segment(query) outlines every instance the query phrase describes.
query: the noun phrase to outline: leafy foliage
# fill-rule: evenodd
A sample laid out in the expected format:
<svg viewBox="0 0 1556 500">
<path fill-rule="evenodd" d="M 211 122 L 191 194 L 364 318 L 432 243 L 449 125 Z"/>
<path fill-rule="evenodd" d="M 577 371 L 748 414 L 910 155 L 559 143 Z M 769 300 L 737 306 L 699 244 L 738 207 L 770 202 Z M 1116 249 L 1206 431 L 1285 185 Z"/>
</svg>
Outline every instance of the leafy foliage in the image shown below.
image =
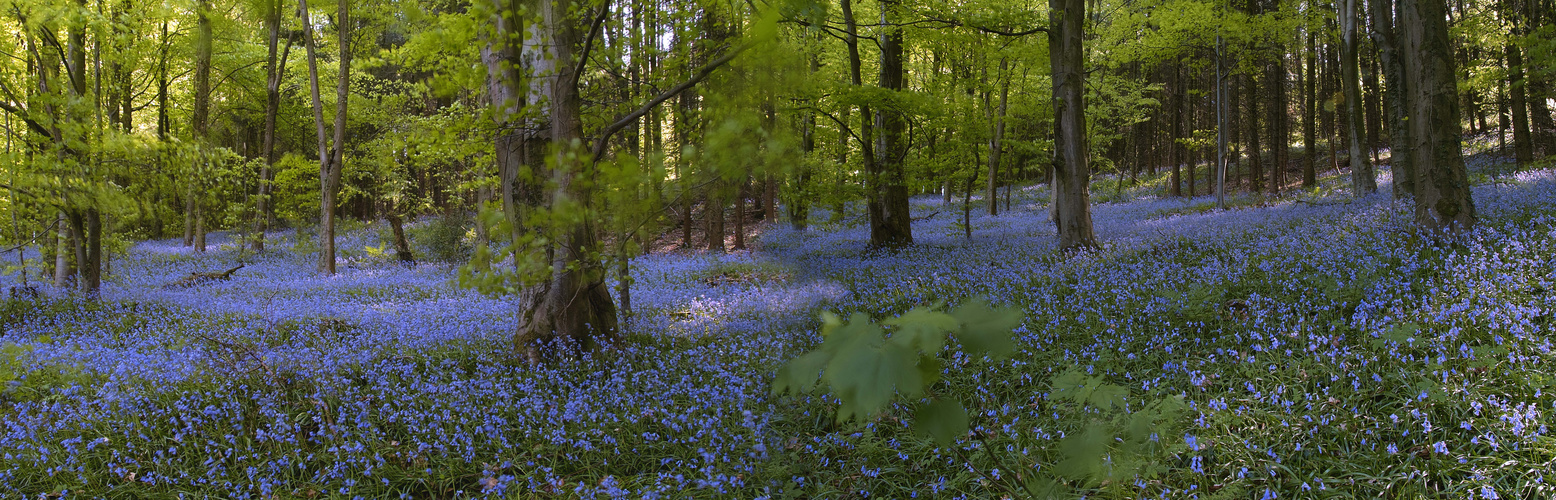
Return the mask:
<svg viewBox="0 0 1556 500">
<path fill-rule="evenodd" d="M 812 391 L 819 385 L 839 398 L 840 405 L 836 415 L 837 422 L 873 419 L 892 401 L 899 397 L 911 401 L 930 395 L 932 386 L 941 379 L 943 366 L 941 356 L 949 341 L 956 340 L 968 354 L 999 359 L 1008 356 L 1012 350 L 1011 332 L 1021 322 L 1021 313 L 1015 309 L 991 307 L 982 299 L 973 299 L 948 312 L 941 311 L 943 306 L 917 307 L 902 315 L 875 324 L 864 313 L 855 313 L 846 321 L 829 312 L 822 315 L 822 345 L 816 350 L 796 358 L 779 370 L 773 385 L 774 393 Z M 967 432 L 968 416 L 961 404 L 953 399 L 933 399 L 919 405 L 915 420 L 915 428 L 947 446 Z"/>
</svg>

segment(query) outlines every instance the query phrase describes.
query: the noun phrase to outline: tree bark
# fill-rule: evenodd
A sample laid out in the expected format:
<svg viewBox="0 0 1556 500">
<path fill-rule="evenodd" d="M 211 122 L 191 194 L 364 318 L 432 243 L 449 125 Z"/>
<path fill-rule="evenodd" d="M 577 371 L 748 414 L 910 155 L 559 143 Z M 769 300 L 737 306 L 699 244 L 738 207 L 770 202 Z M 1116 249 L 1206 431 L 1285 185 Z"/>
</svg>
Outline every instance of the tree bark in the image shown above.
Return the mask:
<svg viewBox="0 0 1556 500">
<path fill-rule="evenodd" d="M 213 33 L 209 17 L 210 5 L 208 0 L 196 1 L 197 33 L 195 44 L 194 99 L 191 123 L 191 130 L 197 150 L 189 184 L 191 218 L 190 242 L 194 247 L 196 252 L 205 252 L 205 240 L 202 208 L 204 195 L 203 176 L 206 170 L 205 155 L 211 99 L 210 72 Z"/>
<path fill-rule="evenodd" d="M 1180 140 L 1184 137 L 1183 126 L 1184 118 L 1185 98 L 1183 70 L 1181 61 L 1174 61 L 1173 65 L 1172 96 L 1172 121 L 1169 147 L 1171 152 L 1172 168 L 1168 192 L 1172 196 L 1177 197 L 1182 196 L 1181 187 L 1182 168 L 1184 152 Z"/>
<path fill-rule="evenodd" d="M 1050 0 L 1050 21 L 1049 42 L 1052 71 L 1055 124 L 1053 172 L 1055 176 L 1058 237 L 1060 250 L 1078 250 L 1096 246 L 1090 210 L 1089 189 L 1090 174 L 1087 155 L 1085 109 L 1085 74 L 1083 52 L 1083 41 L 1086 4 L 1084 0 Z"/>
<path fill-rule="evenodd" d="M 403 228 L 403 221 L 395 207 L 390 207 L 386 216 L 391 228 L 394 239 L 397 257 L 400 262 L 406 265 L 414 265 L 416 262 L 411 248 Z"/>
<path fill-rule="evenodd" d="M 1318 153 L 1316 131 L 1316 110 L 1318 106 L 1316 88 L 1317 79 L 1316 66 L 1317 61 L 1316 52 L 1316 33 L 1309 27 L 1306 36 L 1307 49 L 1305 53 L 1305 77 L 1303 81 L 1303 99 L 1305 104 L 1303 108 L 1303 139 L 1305 151 L 1303 165 L 1303 176 L 1302 187 L 1311 188 L 1317 185 L 1316 178 L 1316 162 Z"/>
<path fill-rule="evenodd" d="M 325 135 L 317 67 L 316 43 L 308 13 L 307 0 L 300 0 L 299 10 L 308 54 L 310 81 L 320 166 L 321 208 L 319 240 L 320 252 L 318 268 L 321 273 L 332 274 L 336 273 L 335 222 L 336 199 L 343 163 L 343 147 L 349 95 L 351 51 L 351 37 L 350 0 L 339 0 L 336 22 L 339 40 L 337 96 L 332 145 Z"/>
<path fill-rule="evenodd" d="M 282 0 L 268 0 L 266 24 L 268 32 L 267 43 L 267 53 L 266 106 L 265 111 L 262 150 L 263 163 L 261 167 L 255 204 L 254 237 L 251 248 L 256 251 L 264 251 L 265 233 L 268 229 L 269 213 L 270 172 L 274 164 L 275 129 L 280 100 L 280 84 L 286 60 L 291 44 L 289 39 L 280 59 L 277 59 L 277 48 L 279 43 L 282 14 Z"/>
<path fill-rule="evenodd" d="M 998 106 L 993 109 L 994 118 L 989 145 L 988 175 L 986 200 L 988 204 L 988 214 L 992 216 L 998 215 L 998 205 L 995 201 L 998 184 L 998 170 L 1002 157 L 1002 148 L 1008 99 L 1009 83 L 1007 58 L 1001 56 L 1000 71 L 995 77 L 1000 80 L 1000 94 Z M 985 101 L 987 105 L 987 92 Z"/>
<path fill-rule="evenodd" d="M 1527 165 L 1534 160 L 1534 152 L 1530 128 L 1528 109 L 1528 98 L 1522 60 L 1521 49 L 1510 43 L 1505 45 L 1505 54 L 1507 62 L 1508 84 L 1510 91 L 1510 104 L 1512 118 L 1515 159 L 1520 166 Z"/>
<path fill-rule="evenodd" d="M 1344 94 L 1344 117 L 1349 135 L 1348 141 L 1353 195 L 1359 197 L 1371 194 L 1377 191 L 1375 174 L 1362 149 L 1364 141 L 1363 106 L 1359 68 L 1359 41 L 1357 36 L 1358 10 L 1357 0 L 1342 0 L 1339 14 L 1342 38 L 1341 59 L 1342 83 Z"/>
<path fill-rule="evenodd" d="M 1254 193 L 1261 193 L 1265 190 L 1263 185 L 1264 175 L 1261 150 L 1261 138 L 1259 118 L 1260 112 L 1259 83 L 1254 75 L 1248 75 L 1246 79 L 1247 101 L 1248 108 L 1247 116 L 1248 124 L 1246 132 L 1248 137 L 1249 147 L 1249 167 L 1248 174 L 1250 185 L 1249 190 Z"/>
<path fill-rule="evenodd" d="M 520 317 L 515 337 L 516 347 L 526 352 L 531 361 L 539 361 L 541 345 L 562 337 L 581 348 L 591 347 L 601 341 L 615 341 L 618 337 L 617 308 L 604 281 L 605 271 L 599 257 L 599 247 L 591 217 L 585 216 L 548 230 L 550 238 L 543 249 L 550 258 L 548 273 L 521 293 Z M 525 43 L 524 54 L 529 65 L 523 69 L 535 83 L 531 91 L 544 96 L 546 105 L 541 118 L 549 121 L 551 160 L 543 167 L 535 165 L 536 172 L 549 178 L 551 189 L 543 201 L 549 209 L 571 204 L 577 210 L 589 210 L 590 191 L 578 178 L 589 175 L 593 166 L 568 153 L 570 145 L 582 141 L 581 103 L 574 50 L 581 40 L 578 20 L 569 14 L 575 10 L 588 11 L 571 1 L 532 0 L 530 12 L 539 12 L 541 23 L 536 29 L 543 43 Z M 513 34 L 500 32 L 500 37 Z"/>
<path fill-rule="evenodd" d="M 875 119 L 880 123 L 878 141 L 870 189 L 876 208 L 871 210 L 871 248 L 898 248 L 913 244 L 909 199 L 903 163 L 906 155 L 906 119 L 901 111 L 894 106 L 877 109 Z M 881 0 L 881 18 L 884 31 L 880 38 L 881 46 L 879 86 L 895 93 L 904 91 L 906 82 L 904 37 L 901 28 L 894 25 L 901 16 L 898 0 Z"/>
<path fill-rule="evenodd" d="M 1476 218 L 1461 148 L 1461 128 L 1453 53 L 1446 20 L 1447 8 L 1443 0 L 1399 0 L 1401 40 L 1406 61 L 1405 76 L 1409 83 L 1409 130 L 1412 143 L 1412 163 L 1416 170 L 1416 223 L 1422 228 L 1434 233 L 1463 233 L 1473 228 Z"/>
<path fill-rule="evenodd" d="M 1413 142 L 1410 136 L 1410 125 L 1408 121 L 1411 82 L 1406 79 L 1404 59 L 1396 26 L 1393 0 L 1370 0 L 1368 3 L 1373 24 L 1372 37 L 1379 50 L 1386 86 L 1384 91 L 1389 125 L 1390 161 L 1393 196 L 1398 198 L 1415 195 L 1416 178 L 1412 157 Z"/>
</svg>

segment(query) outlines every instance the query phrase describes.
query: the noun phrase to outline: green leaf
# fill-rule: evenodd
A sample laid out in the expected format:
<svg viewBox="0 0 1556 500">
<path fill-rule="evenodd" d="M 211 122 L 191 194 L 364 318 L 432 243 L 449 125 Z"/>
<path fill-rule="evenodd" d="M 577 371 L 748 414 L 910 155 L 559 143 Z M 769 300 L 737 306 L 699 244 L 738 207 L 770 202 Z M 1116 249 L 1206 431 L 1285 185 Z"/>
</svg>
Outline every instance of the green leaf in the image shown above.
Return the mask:
<svg viewBox="0 0 1556 500">
<path fill-rule="evenodd" d="M 919 407 L 915 414 L 914 428 L 920 433 L 929 436 L 940 446 L 948 446 L 967 433 L 969 426 L 969 418 L 965 409 L 957 400 L 948 398 L 934 400 Z"/>
<path fill-rule="evenodd" d="M 1125 403 L 1125 398 L 1128 394 L 1128 389 L 1118 385 L 1103 383 L 1096 386 L 1094 390 L 1088 395 L 1087 402 L 1094 407 L 1105 410 L 1109 410 L 1118 407 L 1123 407 Z"/>
<path fill-rule="evenodd" d="M 997 359 L 1008 356 L 1014 349 L 1013 330 L 1022 322 L 1022 314 L 1019 310 L 1011 308 L 992 308 L 982 299 L 974 298 L 962 304 L 951 314 L 963 325 L 958 337 L 969 354 L 984 354 Z"/>
<path fill-rule="evenodd" d="M 923 307 L 917 307 L 902 315 L 883 321 L 883 325 L 897 327 L 897 332 L 893 335 L 892 340 L 931 355 L 938 353 L 944 346 L 947 333 L 956 330 L 960 327 L 960 323 L 954 316 Z"/>
<path fill-rule="evenodd" d="M 792 360 L 784 365 L 778 372 L 772 387 L 772 395 L 778 395 L 789 391 L 802 392 L 808 392 L 814 389 L 823 369 L 832 357 L 832 353 L 818 350 L 803 355 Z"/>
<path fill-rule="evenodd" d="M 914 397 L 922 393 L 924 383 L 917 366 L 917 356 L 910 350 L 897 344 L 885 344 L 879 326 L 856 321 L 834 332 L 834 337 L 842 338 L 834 356 L 827 365 L 823 377 L 841 402 L 837 419 L 841 422 L 854 418 L 864 419 L 874 415 L 899 392 L 906 396 Z"/>
<path fill-rule="evenodd" d="M 1065 458 L 1055 466 L 1055 471 L 1064 477 L 1076 480 L 1089 482 L 1104 475 L 1104 465 L 1103 460 L 1114 437 L 1105 424 L 1093 422 L 1082 431 L 1064 438 L 1059 444 L 1060 452 Z"/>
</svg>

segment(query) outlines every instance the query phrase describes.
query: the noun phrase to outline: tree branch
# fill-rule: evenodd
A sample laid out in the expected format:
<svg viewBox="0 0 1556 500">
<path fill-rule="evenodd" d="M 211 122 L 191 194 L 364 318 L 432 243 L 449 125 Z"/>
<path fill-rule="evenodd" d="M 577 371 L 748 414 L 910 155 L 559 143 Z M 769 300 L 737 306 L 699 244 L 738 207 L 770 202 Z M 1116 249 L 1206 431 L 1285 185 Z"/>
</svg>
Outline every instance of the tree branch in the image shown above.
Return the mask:
<svg viewBox="0 0 1556 500">
<path fill-rule="evenodd" d="M 38 122 L 28 116 L 29 114 L 27 110 L 18 106 L 14 106 L 0 100 L 0 110 L 5 111 L 17 116 L 27 125 L 29 129 L 53 140 L 54 136 L 48 129 Z"/>
<path fill-rule="evenodd" d="M 938 18 L 932 16 L 924 15 L 926 21 L 941 23 L 948 27 L 964 27 L 991 34 L 1010 37 L 1019 37 L 1026 36 L 1038 33 L 1048 33 L 1048 27 L 1044 26 L 1035 27 L 1020 31 L 1015 31 L 979 25 L 970 24 L 959 20 Z"/>
<path fill-rule="evenodd" d="M 608 16 L 610 12 L 610 7 L 608 3 L 602 7 L 600 14 L 593 21 L 583 45 L 583 51 L 579 58 L 576 66 L 571 77 L 570 85 L 576 87 L 581 77 L 581 75 L 589 59 L 594 40 L 599 32 L 601 26 Z"/>
<path fill-rule="evenodd" d="M 603 155 L 608 145 L 609 138 L 668 99 L 694 86 L 712 74 L 714 70 L 730 62 L 740 53 L 753 47 L 755 43 L 747 42 L 731 49 L 723 55 L 698 69 L 691 78 L 657 95 L 638 109 L 618 119 L 600 131 L 591 152 L 594 160 L 598 161 Z"/>
</svg>

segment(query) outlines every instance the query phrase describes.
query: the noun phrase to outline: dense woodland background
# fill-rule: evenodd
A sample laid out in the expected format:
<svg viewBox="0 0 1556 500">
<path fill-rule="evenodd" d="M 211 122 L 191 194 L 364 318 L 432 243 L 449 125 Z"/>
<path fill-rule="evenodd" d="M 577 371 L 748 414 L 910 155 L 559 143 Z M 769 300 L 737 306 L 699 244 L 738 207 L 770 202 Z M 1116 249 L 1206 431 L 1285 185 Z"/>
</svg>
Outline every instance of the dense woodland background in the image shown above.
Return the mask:
<svg viewBox="0 0 1556 500">
<path fill-rule="evenodd" d="M 1475 220 L 1459 148 L 1461 132 L 1490 133 L 1523 164 L 1556 150 L 1552 112 L 1556 33 L 1550 0 L 1355 2 L 1053 1 L 1050 5 L 997 2 L 529 2 L 349 1 L 313 6 L 276 1 L 84 2 L 10 2 L 5 10 L 0 106 L 5 111 L 6 243 L 40 247 L 40 258 L 11 262 L 34 277 L 95 294 L 114 254 L 136 240 L 175 237 L 203 252 L 208 231 L 233 230 L 262 252 L 268 230 L 317 230 L 321 272 L 334 273 L 336 220 L 389 220 L 400 259 L 415 261 L 401 221 L 434 213 L 458 219 L 473 228 L 480 247 L 462 275 L 467 284 L 528 295 L 522 338 L 614 336 L 618 303 L 630 311 L 629 278 L 612 295 L 601 284 L 612 265 L 652 249 L 744 249 L 749 228 L 764 220 L 807 227 L 813 207 L 829 207 L 832 219 L 848 217 L 847 204 L 862 201 L 876 249 L 912 245 L 908 196 L 937 191 L 946 201 L 979 193 L 989 215 L 1010 208 L 1010 185 L 1053 182 L 1052 212 L 1063 248 L 1094 246 L 1089 205 L 1149 174 L 1170 170 L 1170 196 L 1311 189 L 1319 172 L 1349 170 L 1357 196 L 1376 191 L 1374 165 L 1393 164 L 1394 195 L 1418 198 L 1420 225 L 1463 231 Z"/>
</svg>

